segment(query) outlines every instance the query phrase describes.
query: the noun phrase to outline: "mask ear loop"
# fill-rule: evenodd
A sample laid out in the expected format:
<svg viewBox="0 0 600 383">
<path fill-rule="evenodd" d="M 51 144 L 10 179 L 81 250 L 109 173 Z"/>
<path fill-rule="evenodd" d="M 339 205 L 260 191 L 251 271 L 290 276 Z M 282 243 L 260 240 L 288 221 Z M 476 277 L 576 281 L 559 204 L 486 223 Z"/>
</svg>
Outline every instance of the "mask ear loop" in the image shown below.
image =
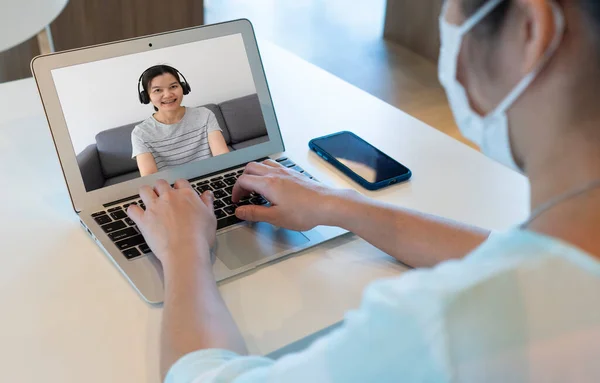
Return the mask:
<svg viewBox="0 0 600 383">
<path fill-rule="evenodd" d="M 464 34 L 469 31 L 483 20 L 487 16 L 502 2 L 507 0 L 490 0 L 485 4 L 472 16 L 460 27 Z"/>
<path fill-rule="evenodd" d="M 533 71 L 523 78 L 505 99 L 488 115 L 494 115 L 501 111 L 506 111 L 522 94 L 530 85 L 539 73 L 556 52 L 562 41 L 564 35 L 565 25 L 565 20 L 564 15 L 559 6 L 553 1 L 551 1 L 551 5 L 555 22 L 556 32 L 554 37 L 539 63 L 536 66 Z"/>
<path fill-rule="evenodd" d="M 453 25 L 459 29 L 461 35 L 463 35 L 470 31 L 473 27 L 477 25 L 502 2 L 506 0 L 491 0 L 486 3 L 482 6 L 470 17 L 461 25 L 457 25 L 449 23 L 446 19 L 446 17 L 449 7 L 450 2 L 447 0 L 444 3 L 440 17 L 441 17 L 443 21 L 450 25 Z"/>
</svg>

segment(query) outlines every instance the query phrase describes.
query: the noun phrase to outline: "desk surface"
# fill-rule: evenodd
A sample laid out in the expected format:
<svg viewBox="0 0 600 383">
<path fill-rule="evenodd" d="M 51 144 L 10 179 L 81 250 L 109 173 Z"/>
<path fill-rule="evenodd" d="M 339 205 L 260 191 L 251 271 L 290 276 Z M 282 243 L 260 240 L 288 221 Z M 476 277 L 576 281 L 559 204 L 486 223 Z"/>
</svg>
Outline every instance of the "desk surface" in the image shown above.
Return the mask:
<svg viewBox="0 0 600 383">
<path fill-rule="evenodd" d="M 161 309 L 145 304 L 95 244 L 84 234 L 72 209 L 33 79 L 0 85 L 0 175 L 4 185 L 0 188 L 1 242 L 0 294 L 3 298 L 0 320 L 0 355 L 3 382 L 158 382 L 158 346 Z M 489 160 L 477 152 L 322 70 L 271 44 L 261 42 L 261 52 L 288 154 L 317 178 L 338 187 L 355 187 L 352 183 L 309 151 L 307 145 L 310 138 L 341 130 L 352 130 L 409 167 L 414 173 L 413 181 L 377 192 L 364 192 L 373 198 L 493 229 L 504 229 L 525 218 L 528 210 L 528 186 L 525 178 Z M 342 320 L 345 312 L 359 306 L 363 288 L 372 280 L 399 275 L 405 268 L 377 249 L 350 234 L 221 285 L 220 289 L 252 352 L 266 354 Z"/>
</svg>

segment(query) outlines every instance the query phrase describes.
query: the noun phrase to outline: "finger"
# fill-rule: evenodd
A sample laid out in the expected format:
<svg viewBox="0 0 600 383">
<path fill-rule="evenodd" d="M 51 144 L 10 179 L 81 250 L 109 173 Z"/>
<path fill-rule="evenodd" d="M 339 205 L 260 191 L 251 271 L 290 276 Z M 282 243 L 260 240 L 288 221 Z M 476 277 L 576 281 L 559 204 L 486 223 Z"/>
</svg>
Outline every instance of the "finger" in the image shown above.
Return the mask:
<svg viewBox="0 0 600 383">
<path fill-rule="evenodd" d="M 154 190 L 149 186 L 145 185 L 140 188 L 139 194 L 144 203 L 144 204 L 149 205 L 150 203 L 155 201 L 158 197 Z"/>
<path fill-rule="evenodd" d="M 142 208 L 136 205 L 130 205 L 127 209 L 127 214 L 131 220 L 133 220 L 135 224 L 139 226 L 143 217 L 144 211 Z"/>
<path fill-rule="evenodd" d="M 278 219 L 278 211 L 276 207 L 269 207 L 253 205 L 248 205 L 236 208 L 235 215 L 240 219 L 252 222 L 265 222 L 275 224 Z"/>
<path fill-rule="evenodd" d="M 232 202 L 238 202 L 243 197 L 250 195 L 253 191 L 263 195 L 268 191 L 266 178 L 261 176 L 242 174 L 238 179 L 232 190 Z"/>
<path fill-rule="evenodd" d="M 186 188 L 193 189 L 191 185 L 187 180 L 183 179 L 179 179 L 175 181 L 174 186 L 175 189 L 182 189 Z"/>
<path fill-rule="evenodd" d="M 162 179 L 158 179 L 155 184 L 154 189 L 156 193 L 159 197 L 163 195 L 172 189 L 169 183 Z"/>
<path fill-rule="evenodd" d="M 264 161 L 263 160 L 262 164 L 275 168 L 286 168 L 278 162 L 271 159 L 268 159 Z"/>
<path fill-rule="evenodd" d="M 262 176 L 273 173 L 273 168 L 272 166 L 268 166 L 261 163 L 253 162 L 247 164 L 243 174 L 256 175 Z"/>
<path fill-rule="evenodd" d="M 200 197 L 204 204 L 208 207 L 213 211 L 214 211 L 214 195 L 212 191 L 207 191 L 203 193 L 202 193 Z"/>
</svg>

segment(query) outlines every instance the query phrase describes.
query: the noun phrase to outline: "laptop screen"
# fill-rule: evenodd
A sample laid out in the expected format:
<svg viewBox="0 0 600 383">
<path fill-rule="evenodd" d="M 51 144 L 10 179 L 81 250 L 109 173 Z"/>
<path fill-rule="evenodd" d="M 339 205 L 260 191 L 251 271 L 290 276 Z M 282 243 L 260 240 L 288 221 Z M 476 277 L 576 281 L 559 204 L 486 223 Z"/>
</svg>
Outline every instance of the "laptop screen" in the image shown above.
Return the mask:
<svg viewBox="0 0 600 383">
<path fill-rule="evenodd" d="M 217 156 L 224 157 L 270 140 L 262 113 L 255 85 L 241 33 L 140 53 L 54 69 L 51 72 L 71 141 L 87 192 Z"/>
</svg>

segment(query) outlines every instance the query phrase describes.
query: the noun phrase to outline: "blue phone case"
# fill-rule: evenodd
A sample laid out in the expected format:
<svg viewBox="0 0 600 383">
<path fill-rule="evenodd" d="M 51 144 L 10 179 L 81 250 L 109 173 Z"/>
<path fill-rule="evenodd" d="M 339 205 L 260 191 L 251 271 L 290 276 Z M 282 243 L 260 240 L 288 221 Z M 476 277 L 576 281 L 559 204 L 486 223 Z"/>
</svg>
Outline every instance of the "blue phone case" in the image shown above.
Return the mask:
<svg viewBox="0 0 600 383">
<path fill-rule="evenodd" d="M 353 133 L 348 131 L 343 131 L 316 138 L 309 141 L 309 148 L 326 161 L 331 164 L 354 181 L 366 189 L 372 191 L 377 190 L 402 182 L 409 180 L 412 176 L 412 172 L 407 168 L 408 172 L 404 174 L 374 183 L 369 182 L 351 170 L 317 145 L 315 141 L 331 137 L 342 134 L 350 134 L 367 145 L 373 147 L 395 162 L 398 162 L 360 137 Z"/>
</svg>

